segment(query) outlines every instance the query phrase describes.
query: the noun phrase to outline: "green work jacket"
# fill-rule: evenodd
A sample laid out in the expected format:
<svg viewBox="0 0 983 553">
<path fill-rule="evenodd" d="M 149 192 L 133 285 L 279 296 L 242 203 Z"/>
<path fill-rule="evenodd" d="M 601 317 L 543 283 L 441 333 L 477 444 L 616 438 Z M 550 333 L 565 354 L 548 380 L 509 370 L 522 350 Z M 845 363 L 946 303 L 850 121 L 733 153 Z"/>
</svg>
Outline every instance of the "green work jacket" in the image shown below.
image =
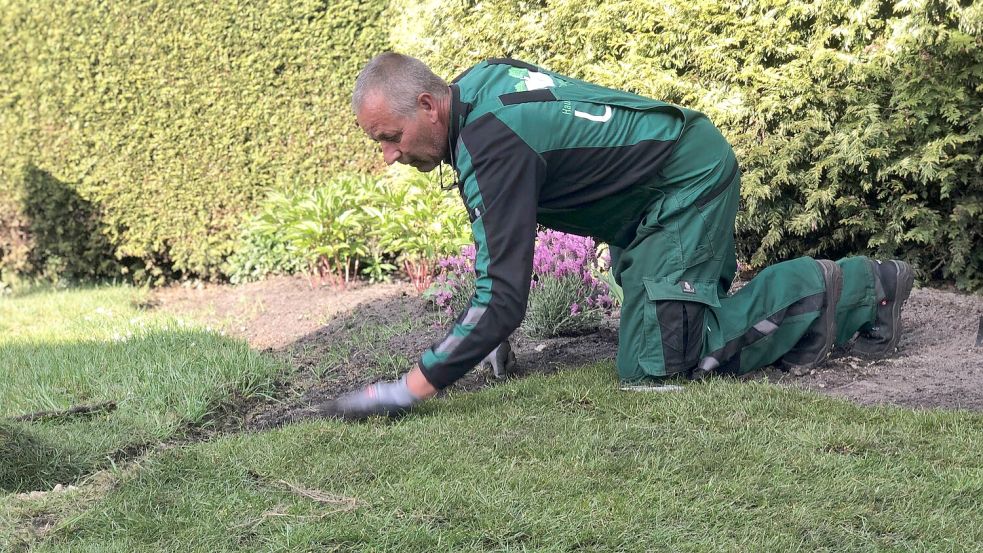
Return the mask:
<svg viewBox="0 0 983 553">
<path fill-rule="evenodd" d="M 628 246 L 649 206 L 660 197 L 659 190 L 683 181 L 715 180 L 724 169 L 722 148 L 701 145 L 699 127 L 713 127 L 700 112 L 577 80 L 513 59 L 490 59 L 474 66 L 453 81 L 449 134 L 450 157 L 470 219 L 476 248 L 476 293 L 446 336 L 421 355 L 420 364 L 430 383 L 443 389 L 472 368 L 517 328 L 525 314 L 530 284 L 537 223 L 556 230 L 586 236 L 620 247 Z"/>
</svg>

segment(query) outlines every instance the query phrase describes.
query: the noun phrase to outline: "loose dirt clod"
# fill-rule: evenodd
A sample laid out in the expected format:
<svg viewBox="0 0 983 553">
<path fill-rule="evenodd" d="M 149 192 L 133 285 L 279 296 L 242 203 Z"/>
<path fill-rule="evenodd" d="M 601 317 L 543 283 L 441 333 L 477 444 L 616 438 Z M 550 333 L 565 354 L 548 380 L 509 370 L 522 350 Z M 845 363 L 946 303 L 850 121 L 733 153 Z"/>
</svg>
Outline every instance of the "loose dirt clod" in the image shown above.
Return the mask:
<svg viewBox="0 0 983 553">
<path fill-rule="evenodd" d="M 91 405 L 82 405 L 74 406 L 68 409 L 53 411 L 41 411 L 9 418 L 9 420 L 21 422 L 43 421 L 55 419 L 63 419 L 77 417 L 84 417 L 108 413 L 114 411 L 117 407 L 117 402 L 105 402 Z"/>
</svg>

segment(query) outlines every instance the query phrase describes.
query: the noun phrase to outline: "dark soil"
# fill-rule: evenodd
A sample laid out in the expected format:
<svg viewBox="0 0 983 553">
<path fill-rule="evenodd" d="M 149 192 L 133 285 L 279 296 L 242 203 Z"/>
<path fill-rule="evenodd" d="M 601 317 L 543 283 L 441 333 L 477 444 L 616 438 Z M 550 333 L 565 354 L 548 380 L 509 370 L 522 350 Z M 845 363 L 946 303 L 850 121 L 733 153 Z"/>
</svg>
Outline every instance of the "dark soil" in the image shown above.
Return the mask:
<svg viewBox="0 0 983 553">
<path fill-rule="evenodd" d="M 242 415 L 223 421 L 223 430 L 263 428 L 310 416 L 309 406 L 382 378 L 393 378 L 410 367 L 421 353 L 446 332 L 437 314 L 407 284 L 357 285 L 344 290 L 310 287 L 305 278 L 281 277 L 242 286 L 175 287 L 157 292 L 154 303 L 161 308 L 223 327 L 227 332 L 247 339 L 253 347 L 283 360 L 292 368 L 283 376 L 271 398 L 239 402 L 230 410 Z M 771 368 L 746 376 L 766 379 L 779 385 L 800 387 L 866 404 L 890 404 L 907 407 L 983 410 L 983 348 L 975 346 L 983 304 L 983 297 L 929 289 L 915 289 L 903 310 L 904 332 L 896 355 L 878 361 L 852 357 L 848 351 L 836 351 L 827 364 L 807 375 L 796 376 Z M 554 372 L 562 368 L 615 358 L 617 347 L 617 319 L 610 318 L 597 331 L 586 335 L 540 340 L 526 338 L 520 330 L 511 338 L 518 362 L 514 376 Z M 489 368 L 477 368 L 456 384 L 455 389 L 475 390 L 496 381 Z"/>
<path fill-rule="evenodd" d="M 362 305 L 356 312 L 339 314 L 323 328 L 301 338 L 280 353 L 298 370 L 281 389 L 277 402 L 258 406 L 247 413 L 246 425 L 259 427 L 279 424 L 308 416 L 307 407 L 383 378 L 393 378 L 411 367 L 422 352 L 441 339 L 446 331 L 438 316 L 421 297 L 405 292 Z M 537 340 L 528 338 L 518 331 L 512 336 L 511 343 L 518 363 L 508 377 L 519 377 L 534 373 L 548 374 L 565 367 L 581 365 L 615 357 L 617 346 L 617 331 L 615 319 L 609 319 L 595 332 L 586 335 Z M 484 387 L 497 380 L 490 367 L 478 367 L 453 385 L 456 390 L 472 390 Z M 391 336 L 355 343 L 349 338 L 353 334 L 361 335 L 363 330 L 394 325 L 402 331 Z M 388 372 L 380 372 L 380 357 L 389 363 L 391 355 L 396 355 L 400 362 Z M 337 356 L 339 344 L 343 344 L 344 359 L 324 364 L 324 358 Z"/>
</svg>

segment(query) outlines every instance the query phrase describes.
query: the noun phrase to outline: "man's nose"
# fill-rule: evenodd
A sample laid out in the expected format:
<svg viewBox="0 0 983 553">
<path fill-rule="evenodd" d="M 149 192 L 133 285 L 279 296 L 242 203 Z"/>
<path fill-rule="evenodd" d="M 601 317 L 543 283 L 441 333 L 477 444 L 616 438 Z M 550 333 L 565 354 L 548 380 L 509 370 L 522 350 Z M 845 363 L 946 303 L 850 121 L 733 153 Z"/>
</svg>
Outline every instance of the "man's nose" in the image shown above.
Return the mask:
<svg viewBox="0 0 983 553">
<path fill-rule="evenodd" d="M 400 151 L 395 145 L 387 143 L 383 143 L 381 147 L 385 163 L 388 165 L 391 165 L 397 161 L 401 155 Z"/>
</svg>

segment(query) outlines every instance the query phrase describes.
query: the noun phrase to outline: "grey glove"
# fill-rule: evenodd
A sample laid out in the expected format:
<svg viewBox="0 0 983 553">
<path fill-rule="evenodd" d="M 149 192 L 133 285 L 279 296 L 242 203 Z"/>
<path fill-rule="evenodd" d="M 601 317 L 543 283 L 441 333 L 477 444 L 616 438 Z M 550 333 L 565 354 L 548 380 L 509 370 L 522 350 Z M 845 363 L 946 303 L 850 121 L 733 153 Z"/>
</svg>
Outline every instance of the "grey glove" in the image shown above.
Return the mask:
<svg viewBox="0 0 983 553">
<path fill-rule="evenodd" d="M 421 401 L 408 389 L 405 374 L 401 379 L 394 381 L 386 381 L 373 384 L 360 390 L 348 393 L 327 404 L 318 410 L 321 414 L 349 420 L 361 420 L 374 415 L 380 415 L 394 417 L 405 413 Z"/>
<path fill-rule="evenodd" d="M 495 378 L 502 378 L 506 376 L 515 368 L 516 362 L 516 358 L 511 348 L 509 340 L 505 340 L 482 360 L 480 365 L 487 365 L 491 366 Z"/>
</svg>

